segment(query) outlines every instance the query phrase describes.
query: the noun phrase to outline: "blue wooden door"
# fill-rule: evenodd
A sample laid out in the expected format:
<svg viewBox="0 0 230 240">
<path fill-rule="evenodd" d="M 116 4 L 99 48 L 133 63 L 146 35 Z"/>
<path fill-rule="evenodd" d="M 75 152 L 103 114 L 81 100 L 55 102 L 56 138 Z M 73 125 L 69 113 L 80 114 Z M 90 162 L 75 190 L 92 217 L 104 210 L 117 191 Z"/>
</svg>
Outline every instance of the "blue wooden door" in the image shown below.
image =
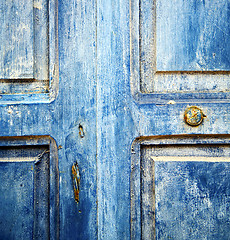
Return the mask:
<svg viewBox="0 0 230 240">
<path fill-rule="evenodd" d="M 131 2 L 130 14 L 131 63 L 131 84 L 130 88 L 138 110 L 134 121 L 138 122 L 138 136 L 132 144 L 131 177 L 131 239 L 230 239 L 229 230 L 229 215 L 230 191 L 228 182 L 229 174 L 229 80 L 230 54 L 229 43 L 229 1 L 175 1 L 171 2 L 163 0 L 156 1 L 140 0 Z"/>
<path fill-rule="evenodd" d="M 154 1 L 146 0 L 117 1 L 103 0 L 78 1 L 74 0 L 5 0 L 0 3 L 1 40 L 0 49 L 0 181 L 0 239 L 177 239 L 229 239 L 229 206 L 230 202 L 229 171 L 229 127 L 230 123 L 229 88 L 229 50 L 229 0 L 201 1 L 175 1 L 171 3 L 165 0 Z"/>
</svg>

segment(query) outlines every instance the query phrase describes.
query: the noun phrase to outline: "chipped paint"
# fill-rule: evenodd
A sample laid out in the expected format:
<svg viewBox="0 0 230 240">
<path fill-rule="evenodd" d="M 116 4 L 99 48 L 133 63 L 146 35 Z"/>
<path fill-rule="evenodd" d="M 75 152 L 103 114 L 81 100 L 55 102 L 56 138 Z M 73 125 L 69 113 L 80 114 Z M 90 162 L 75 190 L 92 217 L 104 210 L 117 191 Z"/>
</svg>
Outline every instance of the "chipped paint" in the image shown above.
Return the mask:
<svg viewBox="0 0 230 240">
<path fill-rule="evenodd" d="M 51 152 L 48 150 L 46 150 L 44 151 L 37 156 L 35 162 L 35 164 L 39 163 L 42 159 L 45 154 Z"/>
<path fill-rule="evenodd" d="M 230 162 L 230 158 L 228 157 L 204 157 L 200 156 L 200 157 L 193 156 L 189 157 L 173 156 L 155 156 L 151 157 L 153 161 L 157 161 L 174 162 Z"/>
<path fill-rule="evenodd" d="M 49 47 L 45 52 L 49 53 L 49 84 L 54 85 L 57 79 L 59 62 L 54 65 L 55 54 L 59 50 L 52 43 L 56 42 L 60 49 L 60 86 L 59 95 L 56 99 L 56 88 L 49 87 L 49 94 L 17 93 L 9 82 L 1 99 L 0 124 L 1 136 L 52 135 L 57 143 L 63 146 L 63 150 L 58 151 L 60 175 L 60 187 L 57 191 L 61 200 L 51 207 L 51 216 L 56 205 L 60 210 L 60 239 L 108 239 L 141 239 L 143 232 L 137 223 L 135 238 L 130 237 L 130 225 L 137 221 L 144 221 L 138 214 L 143 199 L 137 198 L 135 203 L 130 203 L 130 196 L 135 200 L 135 194 L 141 193 L 140 186 L 143 182 L 139 181 L 141 174 L 135 174 L 135 186 L 130 194 L 130 172 L 139 168 L 141 156 L 138 148 L 131 149 L 131 143 L 136 139 L 148 138 L 152 136 L 160 141 L 162 135 L 175 140 L 177 136 L 191 135 L 195 145 L 199 143 L 201 134 L 212 134 L 220 143 L 222 138 L 219 134 L 229 134 L 230 112 L 228 86 L 229 88 L 228 73 L 219 72 L 215 74 L 200 72 L 169 72 L 155 73 L 156 67 L 153 62 L 158 57 L 154 42 L 160 36 L 156 36 L 157 32 L 151 21 L 157 18 L 152 13 L 163 0 L 155 1 L 149 0 L 89 1 L 79 0 L 59 1 L 59 7 L 51 0 L 47 8 L 49 23 L 47 27 L 50 31 L 49 36 Z M 189 127 L 183 120 L 184 109 L 191 105 L 198 105 L 208 115 L 203 124 L 196 128 Z M 81 174 L 78 205 L 74 199 L 72 165 L 77 161 Z M 177 15 L 178 18 L 170 22 L 171 26 L 179 22 L 180 30 L 187 26 L 185 22 L 180 20 L 180 15 L 165 10 L 164 14 L 171 14 L 167 21 Z M 7 113 L 9 101 L 16 102 L 21 115 Z M 59 44 L 53 27 L 55 15 L 52 9 L 58 9 L 58 18 Z M 212 5 L 211 1 L 178 1 L 175 5 L 206 3 Z M 221 44 L 210 49 L 216 54 L 214 60 L 219 59 L 219 54 L 225 47 Z M 207 208 L 213 205 L 207 193 L 201 201 Z M 180 56 L 176 60 L 184 63 L 186 57 L 174 48 L 169 49 Z M 79 122 L 84 126 L 85 138 L 80 138 L 78 126 Z M 199 10 L 185 12 L 193 23 L 197 15 L 193 13 Z M 182 40 L 178 35 L 173 39 L 167 37 L 166 41 L 176 41 L 172 48 Z M 199 184 L 191 184 L 191 193 L 198 193 Z M 223 204 L 218 217 L 223 220 L 226 205 Z M 193 48 L 193 41 L 200 40 L 192 37 L 186 38 Z M 146 216 L 152 217 L 154 211 L 146 209 Z M 140 161 L 131 165 L 131 155 Z M 18 56 L 18 67 L 22 69 L 23 61 Z M 219 40 L 208 36 L 213 41 L 202 44 L 205 46 Z M 40 104 L 48 101 L 51 94 L 54 101 L 49 104 Z M 202 59 L 202 52 L 199 46 L 197 58 Z M 130 223 L 130 212 L 132 208 L 135 215 Z M 221 6 L 226 0 L 216 0 L 214 4 L 219 2 Z M 42 37 L 36 39 L 38 43 L 44 43 Z M 221 17 L 219 21 L 224 25 L 225 17 Z M 10 88 L 16 94 L 6 94 Z M 143 175 L 148 177 L 149 171 L 144 170 Z M 29 90 L 25 85 L 25 80 L 20 85 Z M 164 201 L 170 200 L 166 193 Z M 22 11 L 18 11 L 18 16 L 23 16 Z M 171 100 L 177 104 L 166 104 Z M 21 1 L 28 4 L 34 1 Z M 19 1 L 5 0 L 9 3 Z M 166 140 L 159 144 L 167 144 Z M 34 12 L 40 12 L 35 7 Z M 172 56 L 167 56 L 166 62 Z M 221 154 L 217 151 L 211 154 Z M 8 64 L 5 69 L 10 70 Z M 49 239 L 58 239 L 56 236 Z M 192 35 L 192 30 L 187 33 Z M 170 27 L 164 30 L 170 31 Z M 30 102 L 35 104 L 23 104 Z M 186 164 L 192 164 L 188 160 Z M 55 178 L 51 174 L 50 179 Z M 184 208 L 178 207 L 178 211 Z M 222 8 L 225 13 L 226 8 Z"/>
<path fill-rule="evenodd" d="M 11 106 L 9 106 L 8 111 L 9 114 L 12 114 L 13 112 L 13 110 Z"/>
<path fill-rule="evenodd" d="M 171 100 L 166 103 L 168 104 L 175 104 L 177 103 L 173 100 Z"/>
<path fill-rule="evenodd" d="M 42 2 L 38 0 L 37 0 L 33 2 L 33 7 L 40 10 L 42 9 Z"/>
</svg>

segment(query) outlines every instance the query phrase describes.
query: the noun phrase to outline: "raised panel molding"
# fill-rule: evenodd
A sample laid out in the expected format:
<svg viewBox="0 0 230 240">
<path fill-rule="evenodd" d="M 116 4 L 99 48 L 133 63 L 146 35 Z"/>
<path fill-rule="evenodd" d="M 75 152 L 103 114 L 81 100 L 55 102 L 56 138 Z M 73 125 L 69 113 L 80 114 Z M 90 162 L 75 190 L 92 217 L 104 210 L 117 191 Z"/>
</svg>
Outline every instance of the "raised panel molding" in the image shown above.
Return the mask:
<svg viewBox="0 0 230 240">
<path fill-rule="evenodd" d="M 47 0 L 13 1 L 5 0 L 0 3 L 0 20 L 2 27 L 0 31 L 0 37 L 1 41 L 0 50 L 0 104 L 13 103 L 20 103 L 49 102 L 55 99 L 58 89 L 58 34 L 57 36 L 58 29 L 57 10 L 58 0 Z"/>
<path fill-rule="evenodd" d="M 132 143 L 131 170 L 131 239 L 198 239 L 202 236 L 207 236 L 218 239 L 228 236 L 229 214 L 227 210 L 230 204 L 229 185 L 229 170 L 230 166 L 229 149 L 230 140 L 229 135 L 176 135 L 172 136 L 139 137 Z"/>
<path fill-rule="evenodd" d="M 0 178 L 1 182 L 0 189 L 0 200 L 2 206 L 0 220 L 0 239 L 59 239 L 59 179 L 58 164 L 57 147 L 54 139 L 48 136 L 30 136 L 28 137 L 0 137 Z"/>
<path fill-rule="evenodd" d="M 177 102 L 229 102 L 230 80 L 230 72 L 229 45 L 230 37 L 228 33 L 230 29 L 230 25 L 228 17 L 228 1 L 199 1 L 177 1 L 170 4 L 165 0 L 156 1 L 144 0 L 131 0 L 131 90 L 133 95 L 139 102 L 148 103 L 166 103 L 170 100 Z"/>
</svg>

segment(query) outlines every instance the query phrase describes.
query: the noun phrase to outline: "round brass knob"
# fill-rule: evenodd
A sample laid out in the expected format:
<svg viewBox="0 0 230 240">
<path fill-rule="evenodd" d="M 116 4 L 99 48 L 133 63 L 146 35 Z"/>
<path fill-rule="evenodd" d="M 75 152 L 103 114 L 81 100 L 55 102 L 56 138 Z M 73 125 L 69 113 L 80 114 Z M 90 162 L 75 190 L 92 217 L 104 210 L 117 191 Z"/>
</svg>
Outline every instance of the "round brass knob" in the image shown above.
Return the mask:
<svg viewBox="0 0 230 240">
<path fill-rule="evenodd" d="M 201 124 L 203 120 L 203 119 L 205 116 L 200 108 L 199 108 L 195 106 L 190 106 L 192 107 L 188 107 L 185 111 L 184 115 L 184 119 L 187 124 L 191 126 L 197 126 Z"/>
</svg>

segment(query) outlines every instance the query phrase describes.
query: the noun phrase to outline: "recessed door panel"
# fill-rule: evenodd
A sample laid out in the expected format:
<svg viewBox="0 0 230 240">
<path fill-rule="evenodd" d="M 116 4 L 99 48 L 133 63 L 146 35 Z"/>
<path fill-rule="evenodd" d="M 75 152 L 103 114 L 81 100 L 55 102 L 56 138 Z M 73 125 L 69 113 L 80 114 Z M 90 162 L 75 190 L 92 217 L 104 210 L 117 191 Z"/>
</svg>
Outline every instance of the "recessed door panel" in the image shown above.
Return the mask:
<svg viewBox="0 0 230 240">
<path fill-rule="evenodd" d="M 224 146 L 200 145 L 196 146 L 186 145 L 184 146 L 150 146 L 142 148 L 142 166 L 143 170 L 142 181 L 142 185 L 143 191 L 142 200 L 144 208 L 142 216 L 143 222 L 143 239 L 148 239 L 153 234 L 156 239 L 201 239 L 205 236 L 209 239 L 226 239 L 230 238 L 229 232 L 230 220 L 229 222 L 230 215 L 228 210 L 230 206 L 230 166 L 229 147 Z M 149 221 L 152 221 L 152 230 L 150 227 Z M 154 217 L 150 218 L 149 215 L 154 214 Z M 154 191 L 150 188 L 151 183 Z M 152 213 L 149 212 L 151 206 Z"/>
<path fill-rule="evenodd" d="M 55 148 L 50 142 L 50 138 L 30 138 L 12 139 L 0 139 L 0 202 L 1 206 L 0 213 L 0 239 L 54 239 L 58 239 L 58 235 L 57 218 L 58 214 L 57 203 L 57 196 L 56 196 L 58 187 L 56 182 L 57 180 L 56 161 L 53 157 L 55 154 Z M 39 140 L 40 144 L 36 145 Z"/>
<path fill-rule="evenodd" d="M 229 4 L 227 0 L 205 1 L 182 1 L 182 0 L 170 2 L 163 0 L 156 1 L 144 0 L 131 0 L 131 13 L 132 17 L 131 26 L 131 44 L 132 50 L 131 55 L 132 73 L 134 92 L 139 92 L 143 94 L 151 94 L 153 95 L 146 97 L 154 102 L 160 99 L 207 99 L 229 99 L 229 91 L 230 87 L 229 82 L 230 60 L 229 55 L 230 49 L 229 44 L 230 38 Z"/>
<path fill-rule="evenodd" d="M 132 228 L 134 240 L 140 232 L 140 239 L 175 239 L 179 240 L 190 239 L 229 239 L 230 215 L 229 211 L 230 205 L 230 154 L 229 145 L 218 143 L 215 144 L 215 139 L 198 139 L 199 143 L 191 137 L 179 138 L 173 139 L 143 140 L 140 146 L 140 163 L 134 159 L 133 166 L 140 168 L 139 173 L 137 169 L 133 168 L 133 175 L 132 192 L 134 197 L 131 201 L 131 205 L 137 208 L 132 210 L 134 224 Z M 140 174 L 139 180 L 135 174 Z M 141 210 L 138 213 L 138 204 Z M 141 227 L 136 232 L 135 228 Z M 137 182 L 140 181 L 140 186 Z"/>
<path fill-rule="evenodd" d="M 34 60 L 33 45 L 34 28 L 33 27 L 33 1 L 21 0 L 23 1 L 13 1 L 3 0 L 0 4 L 1 27 L 0 32 L 0 37 L 1 41 L 0 48 L 0 78 L 5 79 L 34 78 L 33 69 Z"/>
<path fill-rule="evenodd" d="M 229 55 L 230 49 L 229 43 L 230 39 L 229 30 L 230 32 L 229 13 L 229 4 L 228 0 L 216 1 L 198 1 L 194 0 L 186 1 L 181 0 L 173 1 L 159 0 L 156 4 L 156 53 L 157 51 L 156 67 L 157 71 L 230 71 L 230 59 Z"/>
<path fill-rule="evenodd" d="M 206 239 L 230 239 L 229 229 L 230 225 L 230 214 L 229 210 L 230 206 L 230 162 L 225 162 L 221 158 L 213 162 L 212 157 L 204 159 L 198 159 L 194 163 L 193 157 L 189 157 L 188 161 L 181 161 L 180 157 L 171 161 L 158 160 L 154 161 L 155 167 L 155 214 L 156 218 L 155 221 L 156 239 L 204 239 L 204 235 Z"/>
<path fill-rule="evenodd" d="M 29 102 L 33 101 L 45 102 L 50 100 L 51 95 L 56 95 L 56 89 L 54 89 L 57 84 L 58 61 L 57 56 L 57 15 L 56 0 L 49 1 L 45 0 L 13 1 L 5 0 L 0 2 L 0 21 L 1 25 L 0 34 L 0 38 L 1 42 L 0 47 L 0 103 L 5 103 L 17 101 L 22 101 L 27 102 L 26 98 L 30 98 Z"/>
<path fill-rule="evenodd" d="M 49 153 L 48 155 L 49 147 L 47 146 L 32 147 L 30 146 L 23 146 L 19 147 L 0 147 L 0 172 L 1 170 L 0 178 L 1 182 L 0 189 L 0 200 L 1 204 L 0 219 L 1 219 L 0 230 L 1 239 L 47 239 L 49 235 Z"/>
<path fill-rule="evenodd" d="M 0 218 L 0 239 L 33 239 L 34 211 L 34 195 L 33 191 L 34 187 L 34 174 L 33 163 L 29 162 L 15 162 L 0 162 L 0 201 L 1 205 Z"/>
</svg>

